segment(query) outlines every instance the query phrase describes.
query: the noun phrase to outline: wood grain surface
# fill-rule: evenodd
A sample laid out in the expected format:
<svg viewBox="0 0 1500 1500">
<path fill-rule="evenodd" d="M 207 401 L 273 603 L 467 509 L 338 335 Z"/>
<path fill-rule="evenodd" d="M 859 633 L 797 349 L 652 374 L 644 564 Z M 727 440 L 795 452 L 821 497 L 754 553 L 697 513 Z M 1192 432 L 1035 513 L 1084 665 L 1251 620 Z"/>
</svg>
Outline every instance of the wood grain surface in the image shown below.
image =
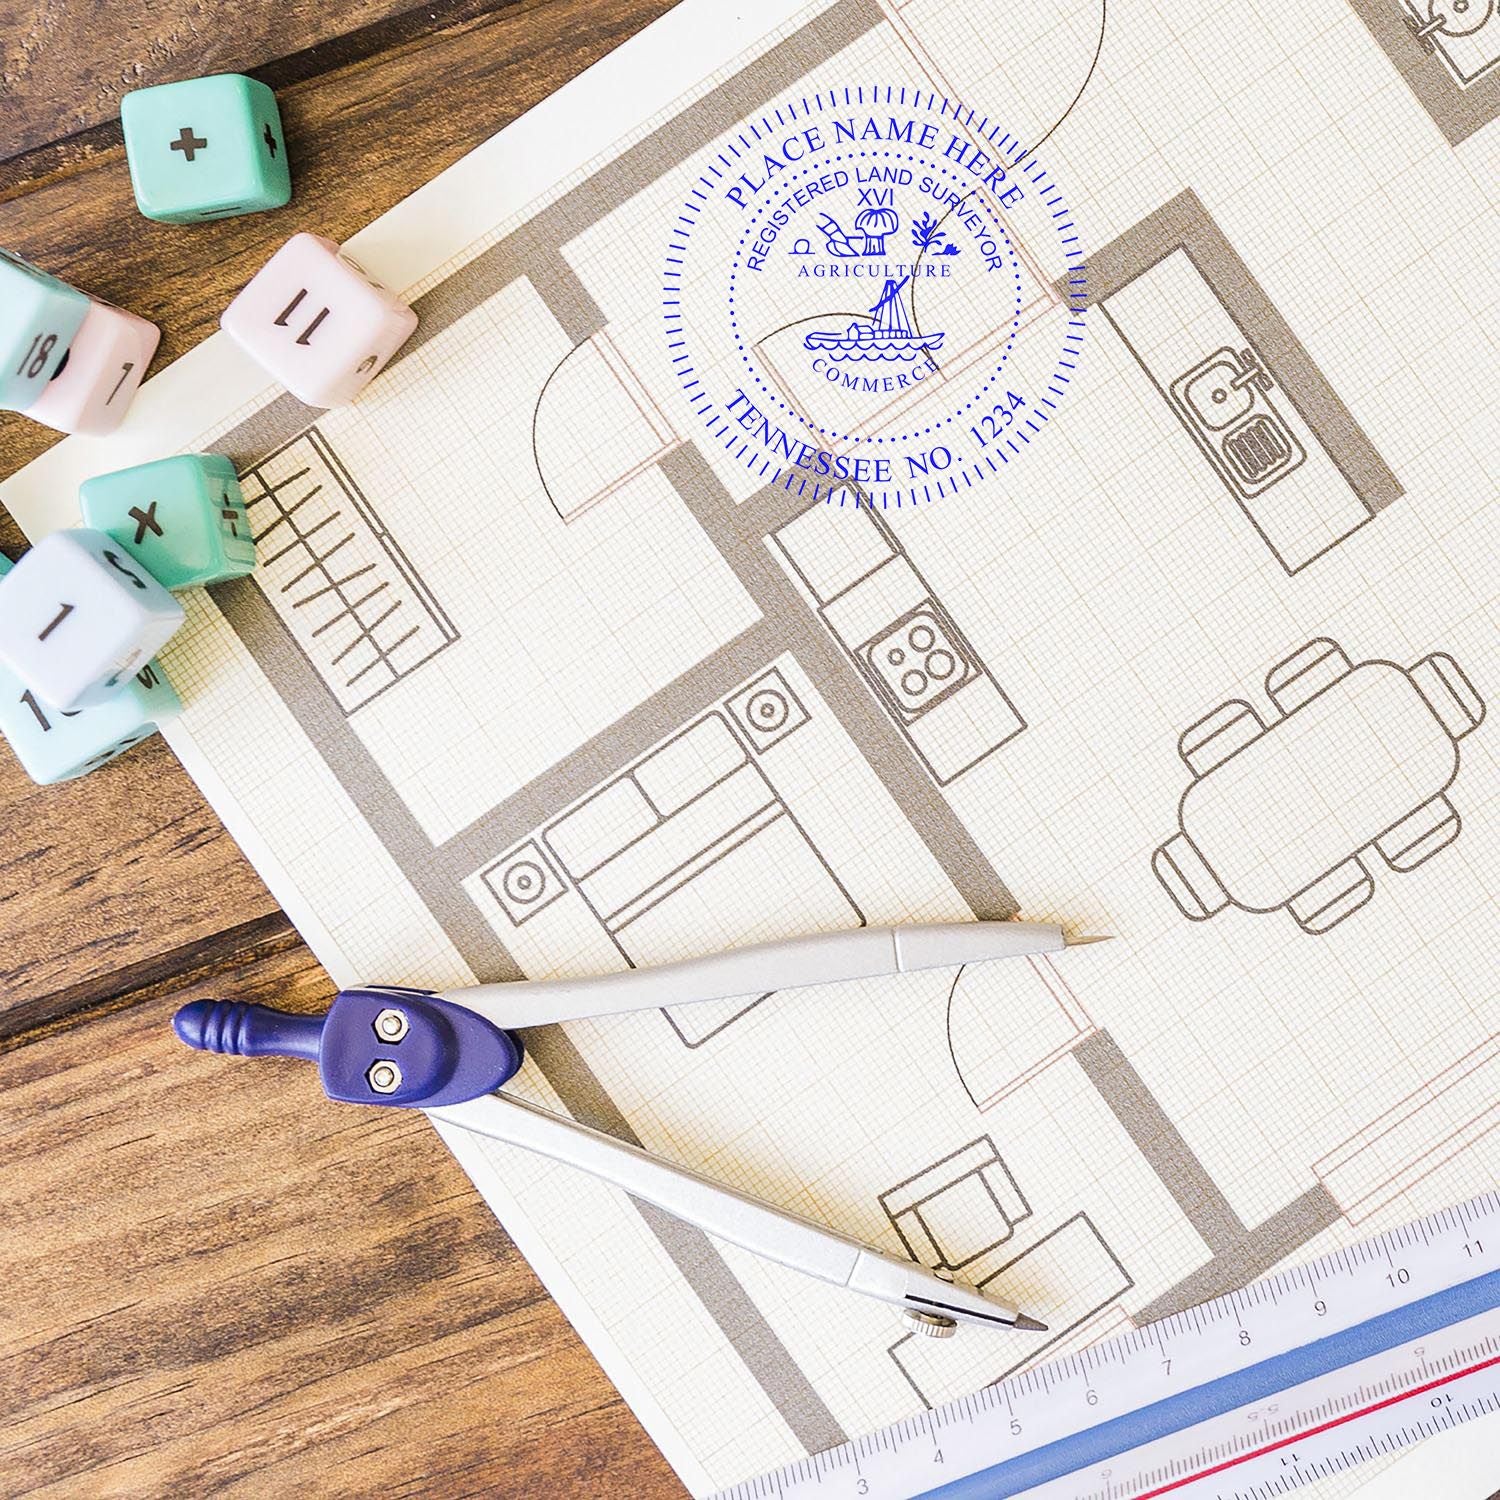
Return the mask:
<svg viewBox="0 0 1500 1500">
<path fill-rule="evenodd" d="M 118 122 L 120 96 L 128 90 L 212 72 L 244 72 L 350 34 L 369 33 L 402 14 L 402 0 L 342 0 L 338 6 L 320 5 L 317 0 L 286 0 L 278 6 L 247 6 L 229 25 L 225 8 L 198 0 L 172 0 L 147 6 L 102 7 L 96 0 L 36 0 L 22 5 L 11 0 L 0 9 L 0 134 L 7 155 L 56 142 L 87 129 Z M 110 37 L 79 45 L 106 17 Z"/>
<path fill-rule="evenodd" d="M 348 1110 L 321 1099 L 305 1067 L 268 1058 L 255 1064 L 184 1051 L 169 1035 L 174 1006 L 226 982 L 245 997 L 312 1010 L 328 1004 L 331 983 L 290 934 L 257 956 L 137 993 L 116 1012 L 33 1041 L 0 1057 L 0 1221 L 8 1226 L 0 1291 L 0 1491 L 8 1495 L 195 1494 L 660 1495 L 681 1493 L 670 1473 L 425 1121 L 418 1114 Z"/>
<path fill-rule="evenodd" d="M 219 992 L 318 1009 L 332 987 L 164 744 L 154 740 L 78 783 L 35 788 L 0 746 L 0 1286 L 0 1495 L 680 1496 L 683 1490 L 425 1121 L 326 1104 L 305 1068 L 267 1060 L 252 1067 L 185 1052 L 169 1033 L 170 1012 L 186 999 Z M 195 0 L 0 0 L 0 244 L 162 324 L 162 364 L 213 331 L 220 309 L 281 240 L 302 227 L 343 239 L 668 8 L 667 0 L 462 0 L 410 10 L 384 0 L 261 0 L 224 7 Z M 276 213 L 187 228 L 153 224 L 134 212 L 115 113 L 126 88 L 222 70 L 245 70 L 277 87 L 294 171 L 294 202 Z M 21 417 L 0 413 L 0 475 L 10 473 L 57 438 Z M 0 543 L 14 557 L 25 541 L 5 515 Z"/>
</svg>

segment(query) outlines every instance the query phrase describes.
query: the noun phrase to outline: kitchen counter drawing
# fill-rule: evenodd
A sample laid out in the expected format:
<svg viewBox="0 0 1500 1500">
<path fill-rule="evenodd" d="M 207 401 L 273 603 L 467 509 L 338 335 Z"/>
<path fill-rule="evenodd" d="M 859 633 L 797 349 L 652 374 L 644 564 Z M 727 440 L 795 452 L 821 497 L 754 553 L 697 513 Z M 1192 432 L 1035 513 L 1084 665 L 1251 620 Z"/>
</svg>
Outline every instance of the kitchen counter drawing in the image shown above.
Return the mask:
<svg viewBox="0 0 1500 1500">
<path fill-rule="evenodd" d="M 1166 403 L 1207 464 L 1288 573 L 1297 573 L 1365 525 L 1377 512 L 1400 496 L 1403 489 L 1198 198 L 1188 189 L 1089 258 L 1090 285 L 1095 305 Z"/>
<path fill-rule="evenodd" d="M 1423 48 L 1442 61 L 1460 87 L 1468 87 L 1500 64 L 1500 14 L 1494 0 L 1399 0 L 1406 14 L 1408 29 Z"/>
<path fill-rule="evenodd" d="M 1407 669 L 1380 659 L 1354 665 L 1338 643 L 1318 638 L 1270 670 L 1265 692 L 1281 716 L 1268 724 L 1250 703 L 1231 699 L 1183 732 L 1179 751 L 1193 778 L 1179 805 L 1179 829 L 1152 857 L 1157 878 L 1185 916 L 1202 922 L 1231 904 L 1257 914 L 1285 908 L 1305 933 L 1322 934 L 1357 911 L 1375 893 L 1367 850 L 1396 872 L 1413 871 L 1460 835 L 1460 816 L 1447 794 L 1459 771 L 1459 741 L 1482 723 L 1485 705 L 1458 664 L 1448 655 L 1434 652 Z"/>
<path fill-rule="evenodd" d="M 1457 147 L 1500 116 L 1500 9 L 1495 0 L 1348 0 L 1410 90 L 1453 147 Z"/>
<path fill-rule="evenodd" d="M 789 574 L 800 584 L 822 621 L 937 783 L 946 786 L 1025 730 L 1024 719 L 908 555 L 891 524 L 874 509 L 859 505 L 847 509 L 814 502 L 772 536 Z"/>
</svg>

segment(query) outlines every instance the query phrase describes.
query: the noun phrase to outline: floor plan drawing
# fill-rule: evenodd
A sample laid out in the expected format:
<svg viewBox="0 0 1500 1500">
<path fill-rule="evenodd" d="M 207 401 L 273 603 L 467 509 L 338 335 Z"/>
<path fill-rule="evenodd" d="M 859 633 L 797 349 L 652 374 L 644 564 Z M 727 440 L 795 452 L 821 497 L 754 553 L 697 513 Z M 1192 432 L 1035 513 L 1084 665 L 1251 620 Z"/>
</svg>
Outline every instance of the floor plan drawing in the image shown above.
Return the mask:
<svg viewBox="0 0 1500 1500">
<path fill-rule="evenodd" d="M 958 1272 L 1012 1238 L 1018 1224 L 1032 1215 L 1030 1207 L 996 1149 L 994 1141 L 987 1136 L 976 1139 L 881 1196 L 881 1203 L 912 1259 L 935 1269 Z"/>
<path fill-rule="evenodd" d="M 456 631 L 315 427 L 241 475 L 260 564 L 255 580 L 292 626 L 292 633 L 346 712 L 353 713 L 456 640 Z"/>
<path fill-rule="evenodd" d="M 1232 902 L 1248 912 L 1287 909 L 1303 931 L 1319 935 L 1350 916 L 1374 895 L 1374 880 L 1362 854 L 1372 850 L 1396 873 L 1416 869 L 1459 836 L 1460 816 L 1447 794 L 1460 769 L 1458 742 L 1483 722 L 1485 706 L 1455 660 L 1436 652 L 1406 670 L 1384 660 L 1353 664 L 1337 642 L 1321 639 L 1310 642 L 1271 670 L 1264 686 L 1281 719 L 1270 725 L 1244 700 L 1232 700 L 1195 723 L 1179 740 L 1180 755 L 1194 778 L 1179 807 L 1180 829 L 1152 857 L 1157 876 L 1187 917 L 1201 922 Z"/>
<path fill-rule="evenodd" d="M 710 909 L 721 922 L 737 909 L 738 942 L 753 942 L 795 923 L 826 930 L 863 925 L 865 917 L 762 768 L 761 757 L 810 718 L 781 671 L 774 669 L 657 748 L 479 875 L 515 928 L 542 912 L 570 888 L 632 968 L 669 960 L 684 924 L 684 910 Z M 677 1007 L 663 1013 L 685 1045 L 702 1046 L 768 996 Z M 770 910 L 745 898 L 768 868 L 778 872 Z"/>
<path fill-rule="evenodd" d="M 1297 572 L 1356 530 L 1403 492 L 1399 484 L 1193 192 L 1188 189 L 1089 259 L 1094 303 L 1135 358 L 1244 513 L 1289 573 Z"/>
<path fill-rule="evenodd" d="M 1500 1126 L 1500 1038 L 1491 1038 L 1409 1097 L 1401 1100 L 1314 1165 L 1320 1178 L 1352 1224 L 1368 1220 L 1401 1194 L 1414 1179 L 1441 1169 Z"/>
<path fill-rule="evenodd" d="M 1348 0 L 1451 146 L 1457 146 L 1500 115 L 1500 12 L 1491 0 Z"/>
<path fill-rule="evenodd" d="M 985 1112 L 1067 1054 L 1095 1028 L 1059 967 L 1045 957 L 1027 961 L 1036 982 L 1017 983 L 1017 975 L 998 975 L 992 966 L 965 966 L 956 972 L 947 1001 L 947 1029 L 949 1049 L 958 1078 L 976 1111 Z"/>
<path fill-rule="evenodd" d="M 1003 1279 L 1007 1288 L 1021 1288 L 1032 1277 L 1041 1285 L 1063 1275 L 1071 1292 L 1065 1305 L 1056 1309 L 1042 1344 L 1001 1367 L 971 1371 L 967 1384 L 989 1383 L 1061 1351 L 1078 1331 L 1097 1321 L 1131 1289 L 1132 1281 L 1087 1214 L 1076 1214 L 1056 1226 L 1021 1253 L 975 1273 L 966 1266 L 965 1277 L 980 1287 Z M 934 1393 L 964 1382 L 956 1373 L 971 1364 L 974 1353 L 951 1340 L 940 1341 L 909 1333 L 891 1345 L 890 1356 L 925 1406 L 937 1405 Z"/>
<path fill-rule="evenodd" d="M 857 505 L 853 515 L 816 501 L 773 536 L 788 569 L 816 605 L 818 615 L 860 671 L 876 697 L 940 786 L 955 779 L 1025 729 L 1024 720 L 903 550 L 893 531 L 875 510 Z"/>
<path fill-rule="evenodd" d="M 560 519 L 571 521 L 588 508 L 607 499 L 668 452 L 677 440 L 653 399 L 613 347 L 606 330 L 600 330 L 572 347 L 549 375 L 537 396 L 533 417 L 533 460 L 539 481 Z M 582 451 L 573 439 L 573 411 L 587 409 L 601 440 Z"/>
<path fill-rule="evenodd" d="M 1309 1255 L 1464 1197 L 1500 1172 L 1495 910 L 1500 897 L 1500 749 L 1481 727 L 1499 677 L 1500 443 L 1473 405 L 1493 382 L 1493 181 L 1439 142 L 1426 110 L 1343 0 L 1253 11 L 1211 0 L 1180 39 L 1159 10 L 1053 0 L 983 34 L 958 0 L 768 0 L 753 16 L 694 0 L 377 222 L 352 247 L 405 294 L 421 323 L 409 345 L 357 403 L 322 413 L 269 388 L 224 340 L 212 339 L 145 389 L 153 449 L 227 452 L 244 477 L 261 567 L 250 577 L 187 596 L 189 624 L 162 664 L 187 706 L 171 742 L 337 981 L 428 986 L 622 970 L 815 929 L 1024 915 L 1114 937 L 1046 959 L 897 976 L 537 1028 L 509 1088 L 717 1179 L 1037 1308 L 1046 1339 L 913 1336 L 876 1308 L 728 1246 L 567 1168 L 451 1133 L 448 1143 L 696 1494 L 995 1381 L 1035 1360 L 1244 1284 L 1290 1257 Z M 806 233 L 695 238 L 682 295 L 698 310 L 699 377 L 757 391 L 754 424 L 787 420 L 831 353 L 872 381 L 879 422 L 926 425 L 985 362 L 997 376 L 983 400 L 931 441 L 957 456 L 1003 453 L 990 474 L 929 501 L 872 507 L 859 480 L 839 485 L 833 505 L 738 460 L 697 413 L 666 328 L 662 272 L 682 204 L 728 162 L 806 196 Z M 755 161 L 759 121 L 901 134 L 890 99 L 932 100 L 935 149 L 963 188 L 903 161 L 852 157 L 792 182 L 811 162 Z M 743 331 L 746 351 L 707 321 L 726 308 L 737 237 L 759 243 L 817 322 L 790 329 L 782 310 Z M 71 443 L 6 482 L 3 497 L 29 531 L 56 526 L 88 454 Z M 1002 201 L 1030 159 L 1087 245 L 1087 297 L 1062 250 Z M 877 426 L 817 449 L 829 467 L 885 457 Z M 1440 201 L 1454 243 L 1429 247 L 1408 224 Z M 974 275 L 985 236 L 1006 233 L 993 293 Z M 1004 119 L 1015 149 L 989 159 L 979 121 Z M 848 333 L 921 260 L 872 334 Z M 819 393 L 809 411 L 851 412 L 860 390 Z"/>
</svg>

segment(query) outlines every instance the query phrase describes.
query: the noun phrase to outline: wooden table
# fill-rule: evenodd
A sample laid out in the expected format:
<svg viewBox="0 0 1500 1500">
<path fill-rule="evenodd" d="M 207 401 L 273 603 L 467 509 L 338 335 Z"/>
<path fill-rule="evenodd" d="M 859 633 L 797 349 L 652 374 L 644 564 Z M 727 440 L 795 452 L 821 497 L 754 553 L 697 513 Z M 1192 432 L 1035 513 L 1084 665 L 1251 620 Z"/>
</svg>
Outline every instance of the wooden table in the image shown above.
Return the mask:
<svg viewBox="0 0 1500 1500">
<path fill-rule="evenodd" d="M 157 739 L 82 781 L 40 789 L 0 747 L 0 900 L 4 910 L 0 1031 L 0 1495 L 330 1495 L 681 1496 L 682 1488 L 425 1121 L 329 1105 L 296 1063 L 237 1068 L 186 1052 L 169 1033 L 171 1011 L 185 999 L 218 992 L 318 1009 L 333 987 L 163 743 Z M 213 332 L 221 308 L 283 239 L 302 227 L 342 240 L 668 8 L 668 0 L 468 0 L 403 9 L 404 0 L 245 0 L 220 7 L 187 0 L 0 0 L 0 242 L 87 290 L 156 320 L 164 331 L 157 369 Z M 186 229 L 151 223 L 134 211 L 118 124 L 119 97 L 129 88 L 217 71 L 246 71 L 277 89 L 293 165 L 295 201 L 283 211 Z M 20 417 L 0 414 L 0 474 L 9 474 L 56 438 Z M 14 557 L 25 543 L 9 516 L 0 521 L 0 545 Z"/>
</svg>

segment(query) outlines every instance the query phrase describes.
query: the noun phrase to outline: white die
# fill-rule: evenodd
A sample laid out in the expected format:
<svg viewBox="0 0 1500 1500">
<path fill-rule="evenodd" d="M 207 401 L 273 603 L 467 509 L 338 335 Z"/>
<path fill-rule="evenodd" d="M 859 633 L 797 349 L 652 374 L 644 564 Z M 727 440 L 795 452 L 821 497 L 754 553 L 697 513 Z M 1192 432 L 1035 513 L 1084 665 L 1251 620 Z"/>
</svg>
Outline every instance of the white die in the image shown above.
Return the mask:
<svg viewBox="0 0 1500 1500">
<path fill-rule="evenodd" d="M 61 367 L 26 412 L 27 417 L 67 433 L 104 434 L 118 426 L 143 378 L 160 339 L 159 329 L 148 321 L 115 306 L 91 299 L 89 308 Z"/>
<path fill-rule="evenodd" d="M 36 544 L 0 582 L 0 660 L 35 696 L 63 712 L 106 701 L 133 673 L 143 667 L 183 622 L 184 612 L 178 602 L 106 533 L 84 529 L 55 531 Z"/>
<path fill-rule="evenodd" d="M 373 281 L 330 240 L 303 232 L 285 242 L 221 315 L 221 327 L 304 404 L 324 408 L 352 401 L 416 329 L 417 315 L 390 291 Z"/>
</svg>

